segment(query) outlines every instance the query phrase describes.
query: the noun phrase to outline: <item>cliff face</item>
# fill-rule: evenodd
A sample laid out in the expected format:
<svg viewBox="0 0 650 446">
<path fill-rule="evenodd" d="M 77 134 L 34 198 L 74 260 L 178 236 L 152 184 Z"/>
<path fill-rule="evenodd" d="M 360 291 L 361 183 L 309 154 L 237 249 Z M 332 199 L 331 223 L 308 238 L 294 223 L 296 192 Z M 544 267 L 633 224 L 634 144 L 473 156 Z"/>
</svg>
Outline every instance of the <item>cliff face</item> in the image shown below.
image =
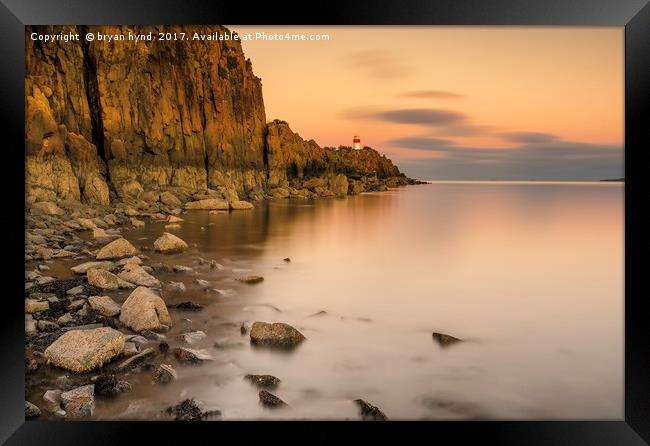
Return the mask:
<svg viewBox="0 0 650 446">
<path fill-rule="evenodd" d="M 260 79 L 253 74 L 251 62 L 245 58 L 239 41 L 101 41 L 85 42 L 83 36 L 88 32 L 106 34 L 177 32 L 208 34 L 227 31 L 224 27 L 191 26 L 114 26 L 27 27 L 26 34 L 26 147 L 27 201 L 79 200 L 93 204 L 108 205 L 112 200 L 137 198 L 146 190 L 177 190 L 181 195 L 208 189 L 221 190 L 224 198 L 236 200 L 238 195 L 258 199 L 285 194 L 285 190 L 270 192 L 279 188 L 301 190 L 293 195 L 329 194 L 321 189 L 303 187 L 302 182 L 315 177 L 336 194 L 360 189 L 348 188 L 347 179 L 403 177 L 391 162 L 370 149 L 359 151 L 322 149 L 313 141 L 305 141 L 278 120 L 267 126 Z M 29 38 L 32 32 L 52 34 L 71 32 L 81 34 L 81 41 L 43 43 Z"/>
</svg>

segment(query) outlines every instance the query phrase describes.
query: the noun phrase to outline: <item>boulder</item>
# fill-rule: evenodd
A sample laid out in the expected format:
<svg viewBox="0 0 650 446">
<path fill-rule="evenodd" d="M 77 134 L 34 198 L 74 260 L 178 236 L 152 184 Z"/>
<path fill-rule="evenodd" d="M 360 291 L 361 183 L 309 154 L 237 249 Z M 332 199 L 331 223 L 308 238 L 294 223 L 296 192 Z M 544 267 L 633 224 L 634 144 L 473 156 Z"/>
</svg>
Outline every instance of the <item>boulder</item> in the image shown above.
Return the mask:
<svg viewBox="0 0 650 446">
<path fill-rule="evenodd" d="M 135 285 L 144 286 L 155 288 L 160 288 L 161 284 L 159 280 L 148 273 L 140 266 L 134 263 L 127 263 L 122 270 L 117 276 L 124 281 L 135 284 Z"/>
<path fill-rule="evenodd" d="M 353 400 L 359 407 L 362 420 L 367 421 L 387 421 L 388 419 L 384 413 L 377 407 L 361 399 Z"/>
<path fill-rule="evenodd" d="M 279 398 L 265 390 L 259 391 L 259 400 L 262 405 L 269 408 L 278 408 L 287 406 L 287 404 Z"/>
<path fill-rule="evenodd" d="M 98 260 L 117 259 L 125 257 L 133 256 L 137 254 L 136 248 L 129 242 L 123 238 L 119 238 L 109 243 L 100 249 L 96 256 L 97 261 Z"/>
<path fill-rule="evenodd" d="M 248 210 L 253 208 L 253 204 L 247 201 L 239 200 L 235 201 L 230 202 L 230 208 L 233 210 Z"/>
<path fill-rule="evenodd" d="M 250 333 L 250 343 L 257 345 L 287 348 L 291 348 L 297 346 L 306 339 L 303 334 L 290 325 L 283 323 L 267 323 L 258 321 L 253 323 Z"/>
<path fill-rule="evenodd" d="M 167 220 L 168 223 L 179 223 L 184 221 L 184 219 L 177 217 L 173 215 L 170 215 Z"/>
<path fill-rule="evenodd" d="M 130 220 L 131 223 L 133 227 L 139 228 L 145 226 L 145 222 L 135 218 L 133 216 Z"/>
<path fill-rule="evenodd" d="M 163 253 L 176 252 L 181 251 L 188 248 L 187 243 L 178 237 L 168 232 L 164 232 L 162 236 L 157 239 L 154 243 L 154 248 L 158 251 Z"/>
<path fill-rule="evenodd" d="M 171 365 L 165 364 L 160 364 L 153 370 L 152 377 L 154 382 L 160 384 L 166 384 L 178 378 L 176 372 Z"/>
<path fill-rule="evenodd" d="M 165 303 L 161 297 L 149 288 L 141 286 L 133 291 L 122 305 L 120 317 L 120 321 L 137 332 L 145 330 L 162 330 L 163 326 L 171 327 L 172 322 Z"/>
<path fill-rule="evenodd" d="M 61 394 L 61 401 L 63 408 L 66 412 L 67 416 L 71 418 L 85 418 L 90 417 L 93 415 L 95 407 L 94 394 L 94 385 L 81 386 Z"/>
<path fill-rule="evenodd" d="M 231 205 L 225 200 L 217 198 L 208 198 L 210 199 L 205 199 L 189 202 L 185 204 L 185 209 L 206 210 L 229 210 Z"/>
<path fill-rule="evenodd" d="M 167 284 L 167 289 L 171 292 L 177 293 L 181 293 L 186 291 L 186 287 L 183 282 L 176 282 L 170 281 L 168 285 Z"/>
<path fill-rule="evenodd" d="M 133 288 L 136 286 L 122 279 L 108 271 L 100 269 L 89 269 L 87 272 L 87 280 L 90 285 L 103 289 Z"/>
<path fill-rule="evenodd" d="M 247 374 L 244 378 L 259 388 L 271 389 L 275 388 L 280 384 L 281 380 L 275 376 L 269 375 L 255 375 Z"/>
<path fill-rule="evenodd" d="M 120 313 L 121 309 L 120 305 L 115 302 L 108 296 L 92 296 L 88 298 L 88 302 L 92 310 L 103 316 L 110 317 L 116 316 Z"/>
<path fill-rule="evenodd" d="M 124 337 L 121 332 L 108 327 L 68 331 L 53 342 L 44 352 L 45 359 L 52 365 L 77 373 L 87 372 L 100 367 L 121 353 L 124 347 Z"/>
<path fill-rule="evenodd" d="M 115 264 L 110 261 L 90 261 L 92 262 L 87 262 L 71 267 L 72 272 L 76 274 L 86 274 L 89 269 L 100 269 L 110 271 L 115 268 Z"/>
</svg>

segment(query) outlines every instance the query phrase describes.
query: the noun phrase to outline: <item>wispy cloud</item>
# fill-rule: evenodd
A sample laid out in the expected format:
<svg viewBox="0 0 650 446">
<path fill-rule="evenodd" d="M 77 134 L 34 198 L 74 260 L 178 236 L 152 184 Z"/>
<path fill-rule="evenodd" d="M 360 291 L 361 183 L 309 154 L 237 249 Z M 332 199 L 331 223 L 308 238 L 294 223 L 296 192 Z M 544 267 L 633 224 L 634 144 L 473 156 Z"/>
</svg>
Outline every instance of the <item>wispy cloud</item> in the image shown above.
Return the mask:
<svg viewBox="0 0 650 446">
<path fill-rule="evenodd" d="M 584 143 L 553 138 L 543 141 L 534 138 L 515 147 L 480 148 L 455 145 L 451 140 L 427 137 L 409 137 L 390 140 L 389 144 L 394 147 L 426 151 L 432 155 L 436 155 L 435 159 L 401 160 L 400 164 L 415 175 L 422 175 L 417 172 L 431 172 L 427 178 L 454 179 L 487 179 L 492 178 L 515 179 L 594 179 L 623 176 L 623 148 L 619 146 Z"/>
<path fill-rule="evenodd" d="M 558 139 L 559 138 L 555 135 L 547 133 L 533 132 L 509 132 L 505 133 L 501 133 L 499 136 L 508 141 L 516 143 L 543 143 L 551 141 Z"/>
<path fill-rule="evenodd" d="M 344 59 L 345 63 L 361 71 L 371 77 L 386 80 L 400 78 L 407 75 L 408 71 L 401 61 L 399 55 L 386 50 L 378 48 L 355 52 L 347 55 Z"/>
<path fill-rule="evenodd" d="M 448 91 L 436 90 L 415 90 L 405 92 L 399 95 L 399 97 L 411 98 L 428 99 L 459 99 L 464 97 L 464 95 L 457 93 Z"/>
</svg>

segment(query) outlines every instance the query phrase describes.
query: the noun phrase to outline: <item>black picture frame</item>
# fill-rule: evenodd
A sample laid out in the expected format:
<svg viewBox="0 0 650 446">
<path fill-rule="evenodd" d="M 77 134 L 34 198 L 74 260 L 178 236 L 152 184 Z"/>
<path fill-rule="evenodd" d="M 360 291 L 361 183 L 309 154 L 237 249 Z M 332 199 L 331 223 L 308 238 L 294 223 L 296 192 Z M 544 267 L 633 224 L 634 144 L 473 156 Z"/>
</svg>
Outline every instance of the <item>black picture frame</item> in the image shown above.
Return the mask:
<svg viewBox="0 0 650 446">
<path fill-rule="evenodd" d="M 500 444 L 593 444 L 640 445 L 650 441 L 650 348 L 645 299 L 640 282 L 646 265 L 633 261 L 647 244 L 639 229 L 647 225 L 641 192 L 650 95 L 650 6 L 646 0 L 537 0 L 451 0 L 428 2 L 423 0 L 377 1 L 346 1 L 336 0 L 295 3 L 203 2 L 192 0 L 101 0 L 0 0 L 0 112 L 6 129 L 1 140 L 3 167 L 1 176 L 5 215 L 2 220 L 5 243 L 4 288 L 0 344 L 0 396 L 2 415 L 0 419 L 0 440 L 9 444 L 113 444 L 136 441 L 136 434 L 143 434 L 147 441 L 188 441 L 188 436 L 203 435 L 211 441 L 249 441 L 252 433 L 268 440 L 308 442 L 317 436 L 346 439 L 353 433 L 368 441 L 396 434 L 432 441 L 472 441 Z M 412 422 L 371 423 L 305 422 L 242 423 L 234 422 L 202 423 L 84 422 L 75 423 L 24 421 L 24 339 L 23 301 L 15 296 L 22 291 L 24 270 L 19 261 L 24 255 L 24 219 L 20 217 L 24 204 L 24 24 L 167 24 L 171 23 L 202 24 L 281 24 L 508 25 L 625 26 L 625 284 L 625 418 L 619 421 Z"/>
</svg>

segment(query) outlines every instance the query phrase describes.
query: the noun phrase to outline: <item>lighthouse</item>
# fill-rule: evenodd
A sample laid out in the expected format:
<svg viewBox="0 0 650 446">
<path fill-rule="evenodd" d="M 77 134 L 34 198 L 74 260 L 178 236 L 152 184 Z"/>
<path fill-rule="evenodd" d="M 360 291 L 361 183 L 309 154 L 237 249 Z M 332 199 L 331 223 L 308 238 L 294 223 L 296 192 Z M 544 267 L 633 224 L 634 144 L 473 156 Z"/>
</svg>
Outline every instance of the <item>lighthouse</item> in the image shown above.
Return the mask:
<svg viewBox="0 0 650 446">
<path fill-rule="evenodd" d="M 353 148 L 357 150 L 360 150 L 361 148 L 360 140 L 360 136 L 353 136 Z"/>
</svg>

